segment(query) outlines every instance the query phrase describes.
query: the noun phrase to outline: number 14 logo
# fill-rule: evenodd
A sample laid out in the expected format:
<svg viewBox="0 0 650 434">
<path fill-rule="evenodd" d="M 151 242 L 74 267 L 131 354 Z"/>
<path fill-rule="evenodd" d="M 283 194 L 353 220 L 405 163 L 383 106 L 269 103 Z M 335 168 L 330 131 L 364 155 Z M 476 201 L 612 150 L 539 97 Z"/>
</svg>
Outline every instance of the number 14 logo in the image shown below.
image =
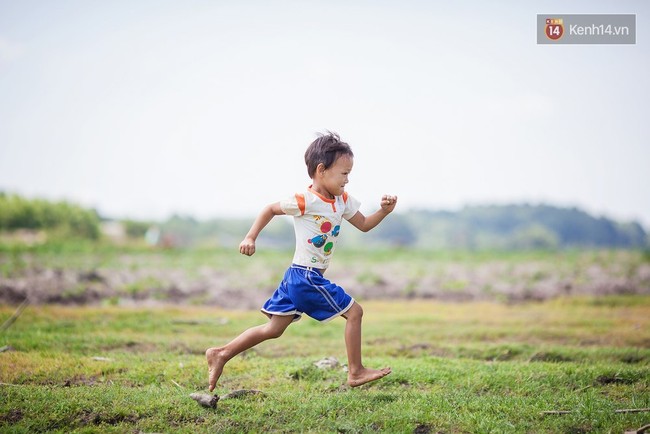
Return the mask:
<svg viewBox="0 0 650 434">
<path fill-rule="evenodd" d="M 563 23 L 563 19 L 559 18 L 547 18 L 546 20 L 545 33 L 548 38 L 552 40 L 559 40 L 563 36 L 564 30 Z"/>
</svg>

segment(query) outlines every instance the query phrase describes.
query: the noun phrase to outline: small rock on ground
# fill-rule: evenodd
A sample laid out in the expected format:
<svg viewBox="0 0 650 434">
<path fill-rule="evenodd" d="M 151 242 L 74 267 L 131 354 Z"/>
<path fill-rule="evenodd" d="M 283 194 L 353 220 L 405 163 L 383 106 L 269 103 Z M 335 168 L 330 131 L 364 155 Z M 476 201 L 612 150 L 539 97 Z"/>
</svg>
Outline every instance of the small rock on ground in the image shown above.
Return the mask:
<svg viewBox="0 0 650 434">
<path fill-rule="evenodd" d="M 335 368 L 339 366 L 339 361 L 334 357 L 327 357 L 313 363 L 315 366 L 320 369 L 331 369 Z"/>
<path fill-rule="evenodd" d="M 218 395 L 214 395 L 202 393 L 193 393 L 189 395 L 189 396 L 200 404 L 201 406 L 209 408 L 216 408 L 217 403 L 220 399 Z"/>
</svg>

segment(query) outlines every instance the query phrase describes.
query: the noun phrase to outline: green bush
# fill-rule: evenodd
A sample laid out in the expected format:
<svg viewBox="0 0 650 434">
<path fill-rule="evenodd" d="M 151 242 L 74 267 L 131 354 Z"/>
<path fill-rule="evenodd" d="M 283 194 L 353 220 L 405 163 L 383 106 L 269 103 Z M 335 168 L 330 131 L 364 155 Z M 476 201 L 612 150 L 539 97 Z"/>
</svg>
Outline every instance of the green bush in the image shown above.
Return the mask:
<svg viewBox="0 0 650 434">
<path fill-rule="evenodd" d="M 35 230 L 45 230 L 65 237 L 72 236 L 91 239 L 96 239 L 100 237 L 99 217 L 95 210 L 88 209 L 66 202 L 52 202 L 41 199 L 29 199 L 13 194 L 0 193 L 0 231 L 12 231 L 20 229 Z"/>
</svg>

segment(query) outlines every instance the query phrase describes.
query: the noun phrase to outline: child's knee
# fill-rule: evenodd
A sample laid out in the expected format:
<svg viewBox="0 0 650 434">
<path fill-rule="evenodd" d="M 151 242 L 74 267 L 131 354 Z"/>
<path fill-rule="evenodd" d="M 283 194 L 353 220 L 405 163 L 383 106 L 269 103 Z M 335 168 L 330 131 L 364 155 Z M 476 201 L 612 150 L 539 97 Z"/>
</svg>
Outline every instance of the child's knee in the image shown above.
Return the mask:
<svg viewBox="0 0 650 434">
<path fill-rule="evenodd" d="M 267 324 L 265 328 L 265 332 L 268 339 L 272 339 L 279 338 L 283 333 L 286 328 L 282 327 L 275 326 L 271 324 Z"/>
<path fill-rule="evenodd" d="M 274 339 L 278 338 L 283 335 L 284 330 L 272 330 L 271 332 L 270 330 L 269 337 L 270 339 Z"/>
<path fill-rule="evenodd" d="M 349 319 L 361 319 L 363 315 L 363 309 L 359 303 L 355 302 L 346 314 L 346 318 Z"/>
</svg>

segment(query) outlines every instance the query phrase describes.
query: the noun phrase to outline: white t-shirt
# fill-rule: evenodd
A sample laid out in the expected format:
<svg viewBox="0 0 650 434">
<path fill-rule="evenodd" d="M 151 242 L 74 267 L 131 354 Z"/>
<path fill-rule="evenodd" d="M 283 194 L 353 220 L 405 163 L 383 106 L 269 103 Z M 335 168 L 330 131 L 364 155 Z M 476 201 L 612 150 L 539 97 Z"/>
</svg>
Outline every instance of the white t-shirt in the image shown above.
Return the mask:
<svg viewBox="0 0 650 434">
<path fill-rule="evenodd" d="M 296 237 L 296 246 L 293 263 L 304 266 L 326 269 L 328 265 L 336 246 L 343 218 L 348 220 L 356 214 L 360 207 L 360 202 L 346 193 L 333 199 L 329 199 L 314 191 L 310 186 L 305 193 L 297 193 L 291 198 L 279 202 L 283 212 L 294 217 L 294 226 Z"/>
</svg>

